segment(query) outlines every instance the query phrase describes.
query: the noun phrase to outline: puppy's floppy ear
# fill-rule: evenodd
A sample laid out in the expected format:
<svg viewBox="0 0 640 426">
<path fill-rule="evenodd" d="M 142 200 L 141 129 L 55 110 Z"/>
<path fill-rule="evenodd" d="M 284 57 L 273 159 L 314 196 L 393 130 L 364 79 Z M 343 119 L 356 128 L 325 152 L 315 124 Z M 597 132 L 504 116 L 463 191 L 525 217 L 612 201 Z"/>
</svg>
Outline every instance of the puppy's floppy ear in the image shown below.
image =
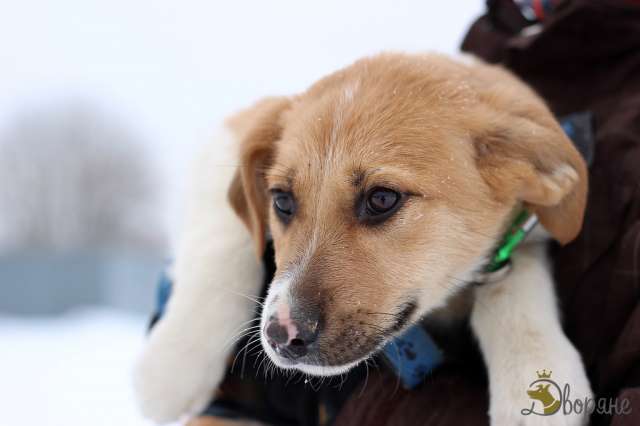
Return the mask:
<svg viewBox="0 0 640 426">
<path fill-rule="evenodd" d="M 566 244 L 577 236 L 582 226 L 587 192 L 587 169 L 583 159 L 542 101 L 529 90 L 516 90 L 515 93 L 505 93 L 520 96 L 516 102 L 506 102 L 498 111 L 495 104 L 483 110 L 479 117 L 482 123 L 476 122 L 481 129 L 474 137 L 478 168 L 481 174 L 498 198 L 506 202 L 517 200 L 523 202 L 524 206 L 537 215 L 541 223 L 559 243 Z"/>
<path fill-rule="evenodd" d="M 242 220 L 249 230 L 255 243 L 257 257 L 261 257 L 264 251 L 267 226 L 269 202 L 264 174 L 272 159 L 275 142 L 280 139 L 282 131 L 281 115 L 290 105 L 290 100 L 286 98 L 266 98 L 250 108 L 241 112 L 227 120 L 227 124 L 236 134 L 240 141 L 239 152 L 240 165 L 229 188 L 228 197 L 230 203 L 235 212 Z"/>
</svg>

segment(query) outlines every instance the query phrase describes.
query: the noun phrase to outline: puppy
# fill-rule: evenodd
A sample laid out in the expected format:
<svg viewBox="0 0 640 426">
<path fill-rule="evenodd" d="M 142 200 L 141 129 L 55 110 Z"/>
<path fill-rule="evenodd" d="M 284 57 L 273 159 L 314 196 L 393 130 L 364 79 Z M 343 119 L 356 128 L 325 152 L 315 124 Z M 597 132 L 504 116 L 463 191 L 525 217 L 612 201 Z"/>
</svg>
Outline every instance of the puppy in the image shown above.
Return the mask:
<svg viewBox="0 0 640 426">
<path fill-rule="evenodd" d="M 387 342 L 433 310 L 446 310 L 450 300 L 464 289 L 473 297 L 470 320 L 488 369 L 491 425 L 546 424 L 580 425 L 588 420 L 584 415 L 522 416 L 521 409 L 531 406 L 526 391 L 536 370 L 552 370 L 556 381 L 570 383 L 572 396 L 583 399 L 592 395 L 580 356 L 562 332 L 543 238 L 530 241 L 515 252 L 512 271 L 502 280 L 469 289 L 476 273 L 484 265 L 516 213 L 525 208 L 536 214 L 549 235 L 563 245 L 575 238 L 581 228 L 587 188 L 587 167 L 543 102 L 534 92 L 506 70 L 481 63 L 463 63 L 438 55 L 384 54 L 360 61 L 319 81 L 304 93 L 293 97 L 268 99 L 228 120 L 229 135 L 239 149 L 237 170 L 206 156 L 196 187 L 205 188 L 195 193 L 176 260 L 176 289 L 163 320 L 156 326 L 137 369 L 136 384 L 144 412 L 160 422 L 200 410 L 224 372 L 222 342 L 251 317 L 250 302 L 239 295 L 255 296 L 259 290 L 259 265 L 248 254 L 249 236 L 258 259 L 268 237 L 273 240 L 277 270 L 263 308 L 258 330 L 264 351 L 276 366 L 322 376 L 341 374 L 373 355 Z M 228 203 L 245 226 L 242 230 L 221 197 L 219 188 L 228 185 Z"/>
</svg>

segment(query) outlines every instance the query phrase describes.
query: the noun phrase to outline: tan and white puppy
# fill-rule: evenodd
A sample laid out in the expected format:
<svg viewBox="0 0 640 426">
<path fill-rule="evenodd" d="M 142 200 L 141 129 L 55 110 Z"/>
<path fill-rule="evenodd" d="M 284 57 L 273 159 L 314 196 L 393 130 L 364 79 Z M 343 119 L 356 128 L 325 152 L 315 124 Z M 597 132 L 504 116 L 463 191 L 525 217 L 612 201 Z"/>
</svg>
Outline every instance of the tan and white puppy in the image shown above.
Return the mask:
<svg viewBox="0 0 640 426">
<path fill-rule="evenodd" d="M 277 366 L 316 375 L 341 374 L 376 353 L 387 341 L 430 312 L 444 307 L 486 260 L 518 208 L 525 207 L 536 213 L 547 232 L 560 243 L 570 242 L 581 229 L 588 180 L 584 162 L 540 98 L 516 77 L 501 68 L 480 63 L 467 64 L 436 55 L 385 54 L 362 60 L 319 81 L 306 92 L 294 97 L 268 99 L 232 118 L 227 124 L 240 152 L 237 171 L 219 158 L 204 157 L 177 256 L 175 292 L 165 316 L 153 331 L 137 370 L 136 386 L 145 414 L 160 422 L 201 410 L 225 370 L 223 343 L 251 316 L 251 302 L 238 295 L 257 296 L 260 282 L 257 258 L 262 254 L 267 237 L 274 239 L 277 270 L 264 305 L 259 332 L 264 350 Z M 488 368 L 490 383 L 490 414 L 492 425 L 543 424 L 585 424 L 584 416 L 522 416 L 521 410 L 530 406 L 526 390 L 536 370 L 553 370 L 554 379 L 571 384 L 572 395 L 582 398 L 592 396 L 580 356 L 562 332 L 544 242 L 536 239 L 517 251 L 512 272 L 505 280 L 476 288 L 470 318 Z M 221 189 L 227 188 L 231 208 L 225 204 Z M 249 238 L 257 256 L 250 257 Z"/>
</svg>

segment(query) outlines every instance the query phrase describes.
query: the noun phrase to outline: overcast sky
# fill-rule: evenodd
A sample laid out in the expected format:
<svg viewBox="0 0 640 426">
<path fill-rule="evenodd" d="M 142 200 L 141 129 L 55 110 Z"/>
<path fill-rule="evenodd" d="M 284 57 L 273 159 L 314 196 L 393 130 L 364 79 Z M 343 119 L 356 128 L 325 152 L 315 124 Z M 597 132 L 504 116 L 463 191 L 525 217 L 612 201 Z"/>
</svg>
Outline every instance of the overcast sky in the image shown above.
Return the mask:
<svg viewBox="0 0 640 426">
<path fill-rule="evenodd" d="M 322 76 L 352 62 L 362 56 L 386 50 L 455 52 L 470 23 L 484 8 L 483 0 L 429 1 L 337 1 L 222 1 L 62 0 L 53 1 L 21 0 L 3 4 L 0 16 L 0 131 L 20 111 L 75 99 L 89 100 L 114 114 L 147 144 L 155 160 L 166 177 L 169 206 L 167 216 L 170 222 L 177 216 L 179 195 L 189 159 L 196 146 L 207 140 L 224 116 L 264 95 L 289 94 L 302 90 Z"/>
</svg>

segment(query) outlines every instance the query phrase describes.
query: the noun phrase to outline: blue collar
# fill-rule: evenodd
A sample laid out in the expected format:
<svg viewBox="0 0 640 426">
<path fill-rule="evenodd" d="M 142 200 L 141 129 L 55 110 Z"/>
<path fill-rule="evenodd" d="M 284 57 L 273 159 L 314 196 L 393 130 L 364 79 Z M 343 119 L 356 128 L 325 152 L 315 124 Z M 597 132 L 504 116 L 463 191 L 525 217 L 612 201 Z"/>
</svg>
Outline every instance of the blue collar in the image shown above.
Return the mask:
<svg viewBox="0 0 640 426">
<path fill-rule="evenodd" d="M 403 387 L 407 389 L 412 389 L 419 385 L 429 373 L 443 361 L 443 355 L 431 337 L 420 324 L 416 324 L 408 329 L 406 332 L 387 343 L 384 347 L 382 351 L 386 359 L 402 383 Z"/>
</svg>

